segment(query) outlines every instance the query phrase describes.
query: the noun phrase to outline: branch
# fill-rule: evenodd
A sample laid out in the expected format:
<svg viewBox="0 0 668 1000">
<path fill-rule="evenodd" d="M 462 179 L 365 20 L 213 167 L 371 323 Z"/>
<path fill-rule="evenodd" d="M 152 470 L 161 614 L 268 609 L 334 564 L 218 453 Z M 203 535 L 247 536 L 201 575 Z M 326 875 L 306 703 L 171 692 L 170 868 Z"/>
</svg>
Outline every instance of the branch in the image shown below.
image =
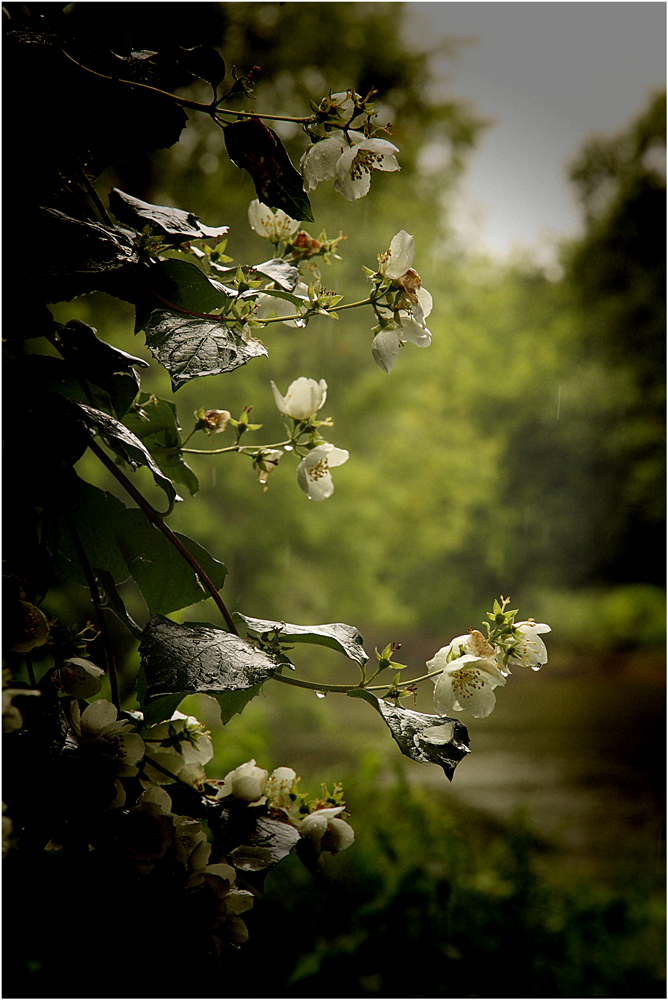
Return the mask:
<svg viewBox="0 0 668 1000">
<path fill-rule="evenodd" d="M 61 47 L 60 50 L 65 56 L 77 66 L 87 72 L 114 83 L 118 83 L 140 88 L 144 89 L 168 98 L 183 107 L 207 113 L 212 116 L 215 114 L 215 104 L 207 105 L 181 98 L 171 93 L 141 82 L 126 80 L 119 77 L 113 77 L 90 68 L 79 62 L 70 55 Z"/>
<path fill-rule="evenodd" d="M 202 584 L 209 592 L 220 611 L 230 631 L 238 635 L 238 631 L 232 617 L 215 586 L 199 563 L 175 534 L 164 522 L 162 515 L 151 506 L 126 476 L 106 454 L 95 441 L 91 440 L 89 444 L 90 449 L 101 461 L 135 501 L 145 515 L 164 535 L 196 573 Z"/>
</svg>

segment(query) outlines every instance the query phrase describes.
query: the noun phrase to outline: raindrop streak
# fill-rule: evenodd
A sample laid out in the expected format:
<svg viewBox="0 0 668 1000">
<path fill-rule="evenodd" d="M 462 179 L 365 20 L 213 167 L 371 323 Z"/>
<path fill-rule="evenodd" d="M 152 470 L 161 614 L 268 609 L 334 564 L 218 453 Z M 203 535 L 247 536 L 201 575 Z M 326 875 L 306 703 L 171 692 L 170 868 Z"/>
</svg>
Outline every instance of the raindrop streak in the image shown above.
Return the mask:
<svg viewBox="0 0 668 1000">
<path fill-rule="evenodd" d="M 560 418 L 561 394 L 562 388 L 561 384 L 558 388 L 557 405 L 556 418 L 558 422 Z"/>
<path fill-rule="evenodd" d="M 326 698 L 326 692 L 316 691 L 316 697 L 322 699 Z"/>
</svg>

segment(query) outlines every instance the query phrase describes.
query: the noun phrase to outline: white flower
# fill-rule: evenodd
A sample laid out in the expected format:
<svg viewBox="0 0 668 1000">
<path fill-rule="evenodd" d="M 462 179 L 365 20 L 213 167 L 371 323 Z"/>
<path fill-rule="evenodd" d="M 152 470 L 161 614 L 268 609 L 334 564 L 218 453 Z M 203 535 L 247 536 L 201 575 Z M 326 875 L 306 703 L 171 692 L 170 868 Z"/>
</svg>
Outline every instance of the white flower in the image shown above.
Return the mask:
<svg viewBox="0 0 668 1000">
<path fill-rule="evenodd" d="M 101 688 L 104 675 L 104 669 L 98 667 L 88 660 L 80 657 L 73 657 L 63 662 L 61 666 L 54 670 L 51 676 L 57 688 L 77 699 L 87 699 L 98 693 Z"/>
<path fill-rule="evenodd" d="M 281 394 L 272 380 L 271 382 L 272 390 L 276 404 L 280 412 L 295 420 L 308 420 L 323 407 L 327 397 L 327 383 L 322 379 L 318 382 L 303 376 L 292 382 L 284 398 Z"/>
<path fill-rule="evenodd" d="M 16 640 L 11 647 L 14 652 L 26 653 L 37 647 L 44 645 L 49 637 L 50 626 L 45 614 L 36 606 L 29 602 L 21 600 L 18 604 L 18 612 L 16 620 L 12 622 L 12 631 Z"/>
<path fill-rule="evenodd" d="M 439 650 L 427 664 L 430 673 L 442 669 L 435 682 L 434 703 L 437 713 L 447 715 L 451 710 L 460 711 L 466 709 L 476 718 L 483 718 L 489 715 L 495 706 L 496 698 L 493 692 L 496 687 L 505 685 L 505 678 L 496 663 L 493 648 L 479 631 L 475 631 L 458 637 L 449 644 Z"/>
<path fill-rule="evenodd" d="M 379 331 L 374 338 L 371 347 L 372 355 L 377 365 L 388 374 L 392 369 L 397 359 L 401 347 L 406 342 L 411 342 L 420 347 L 428 347 L 431 343 L 431 334 L 429 330 L 421 327 L 410 319 L 406 313 L 400 313 L 401 326 L 397 328 L 390 328 Z"/>
<path fill-rule="evenodd" d="M 115 797 L 107 804 L 107 808 L 121 808 L 126 802 L 126 792 L 119 778 L 136 776 L 138 772 L 137 763 L 143 758 L 145 747 L 142 738 L 135 732 L 130 721 L 117 721 L 117 708 L 105 699 L 96 699 L 81 713 L 78 701 L 74 700 L 70 708 L 70 723 L 78 741 L 79 752 L 104 765 L 106 770 L 114 777 Z"/>
<path fill-rule="evenodd" d="M 256 199 L 249 204 L 248 215 L 250 226 L 257 234 L 274 242 L 286 241 L 299 230 L 300 223 L 290 217 L 280 209 L 274 211 Z"/>
<path fill-rule="evenodd" d="M 517 623 L 516 628 L 525 635 L 521 645 L 516 649 L 508 659 L 506 669 L 512 666 L 529 666 L 536 671 L 549 660 L 546 647 L 539 634 L 551 632 L 551 627 L 543 623 L 536 623 L 531 620 Z M 498 666 L 502 666 L 502 653 L 498 653 L 496 658 L 501 661 Z"/>
<path fill-rule="evenodd" d="M 425 319 L 432 312 L 433 302 L 431 294 L 423 288 L 419 275 L 412 267 L 415 255 L 415 241 L 413 236 L 402 230 L 391 240 L 390 248 L 378 257 L 379 265 L 378 274 L 397 283 L 404 293 L 402 297 L 407 309 L 401 313 L 411 316 L 418 326 L 426 330 Z M 402 339 L 407 340 L 412 338 L 404 337 Z"/>
<path fill-rule="evenodd" d="M 294 825 L 299 825 L 300 817 L 297 798 L 292 796 L 291 792 L 297 776 L 295 771 L 288 767 L 279 767 L 274 770 L 268 781 L 266 788 L 266 796 L 269 807 L 283 812 Z"/>
<path fill-rule="evenodd" d="M 162 785 L 170 783 L 177 778 L 189 784 L 200 782 L 205 778 L 204 765 L 213 757 L 213 748 L 210 737 L 196 718 L 185 715 L 176 711 L 169 720 L 152 726 L 144 731 L 143 736 L 146 746 L 147 758 L 144 765 L 143 779 Z M 160 765 L 168 774 L 153 765 Z"/>
<path fill-rule="evenodd" d="M 209 433 L 209 437 L 213 433 L 220 433 L 224 432 L 231 417 L 229 410 L 212 409 L 201 413 L 196 413 L 195 417 L 199 419 Z"/>
<path fill-rule="evenodd" d="M 105 699 L 96 699 L 81 713 L 77 701 L 73 702 L 71 708 L 71 719 L 72 727 L 82 746 L 98 743 L 100 750 L 104 751 L 104 756 L 116 760 L 115 770 L 117 774 L 128 777 L 135 776 L 138 772 L 137 764 L 144 754 L 145 749 L 143 738 L 133 731 L 133 725 L 129 720 L 117 721 L 117 708 Z"/>
<path fill-rule="evenodd" d="M 348 121 L 351 114 L 354 110 L 354 103 L 351 90 L 344 92 L 338 92 L 331 95 L 331 101 L 338 105 L 339 110 Z M 355 127 L 363 123 L 365 116 L 364 112 L 360 112 L 353 120 L 349 122 L 349 126 Z M 355 93 L 354 97 L 361 101 L 361 95 Z"/>
<path fill-rule="evenodd" d="M 250 803 L 261 799 L 266 788 L 268 777 L 268 771 L 255 766 L 255 760 L 251 759 L 227 774 L 222 787 L 218 794 L 218 798 L 231 794 L 240 799 Z"/>
<path fill-rule="evenodd" d="M 300 165 L 304 180 L 304 191 L 311 191 L 322 181 L 335 178 L 334 188 L 347 200 L 355 200 L 367 194 L 370 187 L 371 171 L 395 171 L 400 169 L 394 154 L 398 148 L 386 140 L 374 138 L 366 138 L 362 132 L 348 131 L 348 139 L 343 131 L 335 130 L 325 139 L 312 145 L 302 157 Z"/>
<path fill-rule="evenodd" d="M 321 501 L 332 495 L 334 488 L 329 468 L 341 465 L 347 461 L 349 457 L 348 451 L 337 448 L 329 443 L 324 443 L 315 447 L 300 463 L 297 469 L 298 484 L 311 500 Z"/>
<path fill-rule="evenodd" d="M 354 831 L 348 823 L 338 818 L 338 814 L 343 812 L 344 806 L 320 809 L 305 817 L 299 825 L 299 831 L 301 836 L 309 841 L 318 854 L 323 850 L 336 853 L 349 847 L 354 841 Z"/>
</svg>

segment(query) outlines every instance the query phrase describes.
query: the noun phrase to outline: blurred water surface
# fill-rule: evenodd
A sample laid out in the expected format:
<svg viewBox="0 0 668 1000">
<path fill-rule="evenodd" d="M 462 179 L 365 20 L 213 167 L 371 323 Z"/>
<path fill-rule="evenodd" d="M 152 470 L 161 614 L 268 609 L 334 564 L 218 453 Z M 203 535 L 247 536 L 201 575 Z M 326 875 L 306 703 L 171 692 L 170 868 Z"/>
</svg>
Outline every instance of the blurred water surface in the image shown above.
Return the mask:
<svg viewBox="0 0 668 1000">
<path fill-rule="evenodd" d="M 503 820 L 523 817 L 533 831 L 556 847 L 557 864 L 567 872 L 584 874 L 621 887 L 630 882 L 659 886 L 663 878 L 665 837 L 665 695 L 660 657 L 633 664 L 612 676 L 584 660 L 570 667 L 545 668 L 540 674 L 516 670 L 505 689 L 497 691 L 497 708 L 487 719 L 477 720 L 462 716 L 469 729 L 472 753 L 458 767 L 451 785 L 437 766 L 418 764 L 401 756 L 383 723 L 366 705 L 329 694 L 320 725 L 286 727 L 286 711 L 299 712 L 299 698 L 309 697 L 307 692 L 273 688 L 268 704 L 273 755 L 305 775 L 354 773 L 363 756 L 376 753 L 379 761 L 378 781 L 394 783 L 399 761 L 410 782 L 424 785 L 444 801 L 475 808 Z"/>
</svg>

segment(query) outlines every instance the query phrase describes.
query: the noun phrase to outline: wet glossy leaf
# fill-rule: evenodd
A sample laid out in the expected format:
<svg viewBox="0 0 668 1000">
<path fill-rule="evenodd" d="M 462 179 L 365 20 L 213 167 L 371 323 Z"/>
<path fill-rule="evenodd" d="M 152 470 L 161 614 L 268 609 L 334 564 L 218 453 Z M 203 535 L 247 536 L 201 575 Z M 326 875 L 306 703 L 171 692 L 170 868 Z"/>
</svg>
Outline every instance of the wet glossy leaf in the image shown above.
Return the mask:
<svg viewBox="0 0 668 1000">
<path fill-rule="evenodd" d="M 163 534 L 147 520 L 142 511 L 135 508 L 123 510 L 116 515 L 112 524 L 118 547 L 141 592 L 151 614 L 167 614 L 207 599 L 210 595 L 199 583 L 195 572 Z M 223 563 L 217 560 L 201 545 L 184 535 L 176 534 L 219 590 L 223 585 L 227 571 Z"/>
<path fill-rule="evenodd" d="M 245 804 L 225 800 L 222 808 L 214 806 L 209 812 L 209 822 L 215 832 L 216 842 L 221 852 L 234 867 L 243 872 L 267 872 L 291 853 L 300 839 L 298 831 L 290 824 L 273 818 L 256 809 L 249 809 Z"/>
<path fill-rule="evenodd" d="M 288 292 L 292 292 L 296 286 L 300 279 L 299 270 L 282 259 L 276 258 L 260 264 L 254 265 L 252 270 L 272 279 Z"/>
<path fill-rule="evenodd" d="M 168 699 L 164 711 L 178 698 L 176 705 L 188 694 L 205 693 L 217 699 L 221 708 L 221 717 L 224 722 L 240 711 L 259 690 L 263 682 L 272 675 L 284 662 L 280 655 L 262 651 L 243 638 L 207 624 L 193 623 L 180 624 L 158 615 L 153 617 L 145 628 L 140 649 L 146 681 L 143 708 L 148 720 L 152 704 L 160 699 Z"/>
<path fill-rule="evenodd" d="M 194 214 L 183 210 L 166 206 L 160 206 L 145 202 L 126 193 L 117 188 L 113 188 L 109 195 L 109 205 L 116 218 L 141 232 L 149 222 L 155 233 L 164 236 L 169 242 L 180 243 L 207 237 L 219 238 L 228 233 L 228 226 L 213 228 L 203 225 Z"/>
<path fill-rule="evenodd" d="M 268 352 L 262 343 L 254 338 L 244 340 L 241 335 L 227 326 L 224 321 L 212 320 L 186 316 L 170 310 L 165 309 L 153 311 L 145 327 L 146 341 L 151 352 L 170 374 L 174 392 L 193 378 L 229 372 L 245 364 L 253 357 L 266 356 Z"/>
<path fill-rule="evenodd" d="M 236 622 L 243 623 L 249 633 L 271 640 L 277 634 L 279 643 L 304 643 L 320 645 L 335 649 L 362 666 L 369 658 L 363 647 L 363 638 L 355 627 L 342 623 L 303 626 L 268 620 L 253 619 L 235 611 L 233 616 Z"/>
<path fill-rule="evenodd" d="M 259 200 L 273 209 L 280 208 L 295 220 L 314 221 L 310 203 L 303 189 L 303 178 L 290 161 L 288 154 L 275 132 L 255 118 L 232 123 L 224 128 L 225 143 L 230 159 L 239 167 L 247 170 L 253 180 Z"/>
<path fill-rule="evenodd" d="M 355 689 L 347 693 L 352 697 L 360 698 L 368 702 L 380 713 L 403 754 L 416 761 L 434 763 L 442 767 L 447 778 L 451 781 L 457 764 L 469 753 L 469 742 L 468 731 L 462 723 L 444 716 L 427 715 L 403 708 L 377 698 L 371 692 L 361 689 Z"/>
<path fill-rule="evenodd" d="M 145 466 L 149 468 L 157 485 L 165 492 L 169 500 L 169 508 L 170 512 L 176 501 L 181 499 L 176 493 L 172 483 L 162 472 L 144 445 L 124 424 L 105 413 L 80 403 L 77 407 L 83 412 L 88 424 L 97 429 L 111 448 L 134 468 Z"/>
<path fill-rule="evenodd" d="M 124 423 L 148 448 L 162 472 L 172 480 L 186 485 L 192 496 L 199 490 L 198 478 L 177 450 L 181 444 L 181 429 L 178 423 L 176 407 L 172 401 L 159 398 L 149 393 L 140 393 L 132 410 L 125 415 Z"/>
</svg>

